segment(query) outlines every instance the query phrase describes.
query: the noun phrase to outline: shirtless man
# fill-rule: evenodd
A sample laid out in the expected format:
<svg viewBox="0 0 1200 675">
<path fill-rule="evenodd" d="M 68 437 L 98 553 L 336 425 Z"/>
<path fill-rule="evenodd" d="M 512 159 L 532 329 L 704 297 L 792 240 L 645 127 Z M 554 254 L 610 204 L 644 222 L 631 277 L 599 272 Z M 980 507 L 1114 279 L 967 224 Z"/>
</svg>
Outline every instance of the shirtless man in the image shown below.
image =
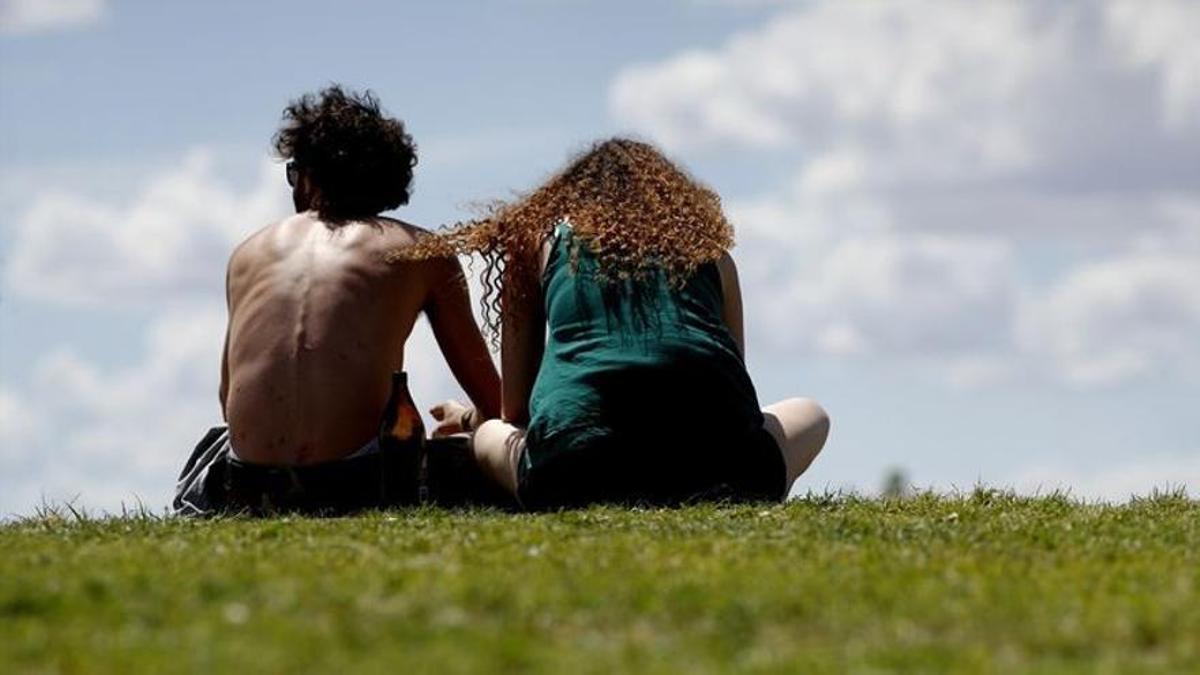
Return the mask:
<svg viewBox="0 0 1200 675">
<path fill-rule="evenodd" d="M 219 396 L 229 431 L 212 431 L 196 450 L 177 486 L 176 509 L 184 514 L 236 509 L 335 510 L 374 506 L 382 467 L 377 437 L 391 385 L 391 372 L 404 369 L 404 344 L 419 314 L 425 312 L 448 366 L 476 407 L 440 415 L 439 433 L 461 431 L 499 414 L 500 380 L 470 310 L 470 299 L 461 267 L 455 259 L 390 263 L 386 255 L 411 244 L 424 230 L 377 214 L 407 203 L 416 149 L 400 120 L 385 118 L 372 94 L 357 95 L 333 86 L 316 95 L 305 95 L 284 109 L 285 124 L 274 139 L 275 152 L 287 162 L 287 176 L 297 213 L 250 236 L 231 256 L 227 278 L 229 316 Z"/>
</svg>

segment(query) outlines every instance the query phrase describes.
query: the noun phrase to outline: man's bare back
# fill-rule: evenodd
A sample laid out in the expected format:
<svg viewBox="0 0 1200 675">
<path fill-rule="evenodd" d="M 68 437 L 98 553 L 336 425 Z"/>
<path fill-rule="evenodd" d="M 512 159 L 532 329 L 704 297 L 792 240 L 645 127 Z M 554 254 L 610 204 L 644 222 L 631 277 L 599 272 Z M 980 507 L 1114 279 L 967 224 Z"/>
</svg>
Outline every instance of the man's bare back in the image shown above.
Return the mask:
<svg viewBox="0 0 1200 675">
<path fill-rule="evenodd" d="M 387 263 L 385 254 L 411 244 L 421 231 L 418 227 L 383 217 L 328 225 L 312 211 L 305 211 L 261 230 L 242 244 L 231 257 L 228 273 L 229 323 L 220 397 L 236 454 L 248 462 L 281 465 L 310 464 L 349 456 L 376 435 L 390 388 L 390 373 L 404 368 L 404 345 L 419 313 L 425 311 L 450 368 L 478 407 L 490 414 L 499 407 L 497 375 L 470 311 L 465 279 L 456 260 Z"/>
</svg>

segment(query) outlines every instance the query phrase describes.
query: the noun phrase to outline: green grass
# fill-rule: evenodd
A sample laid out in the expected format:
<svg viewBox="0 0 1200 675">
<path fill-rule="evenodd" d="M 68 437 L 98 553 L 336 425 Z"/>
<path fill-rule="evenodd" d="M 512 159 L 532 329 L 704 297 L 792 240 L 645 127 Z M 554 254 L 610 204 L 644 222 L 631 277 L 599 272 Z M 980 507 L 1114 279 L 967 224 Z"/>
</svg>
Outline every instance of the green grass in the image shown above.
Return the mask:
<svg viewBox="0 0 1200 675">
<path fill-rule="evenodd" d="M 937 672 L 1200 671 L 1200 503 L 1175 493 L 1115 506 L 1085 504 L 1060 496 L 1025 498 L 980 489 L 969 495 L 889 500 L 813 496 L 784 506 L 701 506 L 675 510 L 598 509 L 542 515 L 414 510 L 343 519 L 222 520 L 200 521 L 138 517 L 96 519 L 51 513 L 0 527 L 0 672 L 335 672 L 705 672 Z"/>
</svg>

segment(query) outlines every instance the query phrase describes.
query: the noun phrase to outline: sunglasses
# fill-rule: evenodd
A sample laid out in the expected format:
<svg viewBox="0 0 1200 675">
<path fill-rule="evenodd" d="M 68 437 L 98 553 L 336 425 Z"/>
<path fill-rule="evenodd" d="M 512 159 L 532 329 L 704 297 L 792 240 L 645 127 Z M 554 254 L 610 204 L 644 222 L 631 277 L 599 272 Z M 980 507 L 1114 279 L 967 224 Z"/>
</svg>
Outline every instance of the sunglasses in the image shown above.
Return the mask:
<svg viewBox="0 0 1200 675">
<path fill-rule="evenodd" d="M 299 178 L 299 169 L 295 161 L 289 161 L 285 166 L 287 184 L 291 187 L 295 187 Z"/>
</svg>

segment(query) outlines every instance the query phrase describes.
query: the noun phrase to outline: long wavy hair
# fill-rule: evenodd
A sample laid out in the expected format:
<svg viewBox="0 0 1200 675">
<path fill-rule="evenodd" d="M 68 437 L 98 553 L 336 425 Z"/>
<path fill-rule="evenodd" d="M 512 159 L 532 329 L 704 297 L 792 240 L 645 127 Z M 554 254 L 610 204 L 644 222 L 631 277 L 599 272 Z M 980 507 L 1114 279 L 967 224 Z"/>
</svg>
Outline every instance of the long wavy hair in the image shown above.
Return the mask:
<svg viewBox="0 0 1200 675">
<path fill-rule="evenodd" d="M 559 222 L 568 221 L 574 232 L 571 265 L 576 270 L 579 248 L 585 245 L 597 260 L 597 277 L 603 284 L 641 279 L 662 272 L 673 286 L 681 288 L 701 264 L 716 260 L 733 246 L 733 229 L 723 213 L 719 196 L 684 172 L 650 144 L 621 137 L 597 142 L 536 189 L 509 202 L 498 201 L 484 207 L 482 216 L 420 238 L 414 245 L 390 253 L 389 261 L 478 254 L 484 259 L 481 306 L 485 324 L 496 346 L 503 314 L 502 295 L 524 295 L 536 283 L 540 248 Z"/>
</svg>

